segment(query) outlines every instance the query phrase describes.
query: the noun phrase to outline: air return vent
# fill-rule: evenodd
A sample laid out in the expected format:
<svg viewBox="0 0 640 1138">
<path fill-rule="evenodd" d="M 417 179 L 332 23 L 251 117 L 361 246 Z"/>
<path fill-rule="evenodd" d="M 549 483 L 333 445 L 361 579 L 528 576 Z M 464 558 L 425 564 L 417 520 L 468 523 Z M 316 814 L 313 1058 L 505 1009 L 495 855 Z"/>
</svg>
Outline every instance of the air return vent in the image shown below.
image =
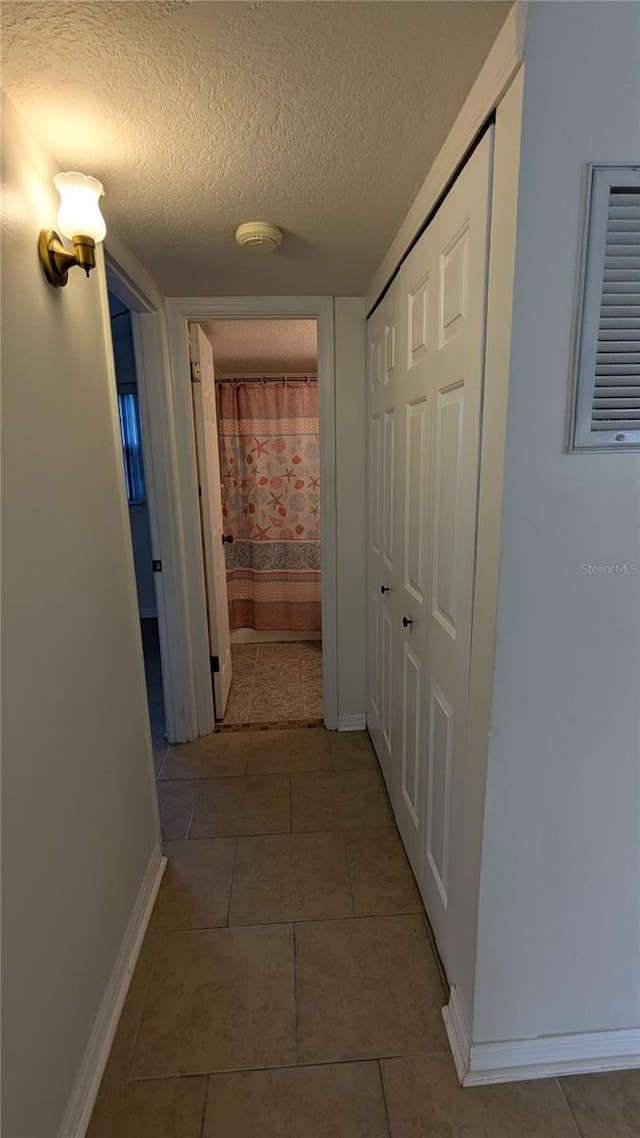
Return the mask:
<svg viewBox="0 0 640 1138">
<path fill-rule="evenodd" d="M 607 167 L 593 166 L 586 238 L 583 292 L 578 334 L 573 449 L 578 450 L 640 448 L 640 167 Z"/>
</svg>

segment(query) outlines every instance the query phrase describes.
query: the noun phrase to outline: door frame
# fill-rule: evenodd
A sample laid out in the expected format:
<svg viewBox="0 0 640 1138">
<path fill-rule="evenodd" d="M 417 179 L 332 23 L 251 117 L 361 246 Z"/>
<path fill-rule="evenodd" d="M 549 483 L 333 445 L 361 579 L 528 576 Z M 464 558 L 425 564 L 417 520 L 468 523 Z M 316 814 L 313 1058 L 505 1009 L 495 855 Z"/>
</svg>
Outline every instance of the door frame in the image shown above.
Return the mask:
<svg viewBox="0 0 640 1138">
<path fill-rule="evenodd" d="M 198 736 L 188 614 L 186 568 L 181 538 L 181 525 L 178 492 L 178 464 L 174 427 L 164 300 L 151 279 L 136 259 L 114 234 L 109 234 L 104 249 L 107 285 L 131 311 L 139 411 L 143 445 L 144 470 L 151 537 L 152 558 L 161 562 L 161 572 L 154 573 L 167 739 L 171 742 L 185 742 Z"/>
<path fill-rule="evenodd" d="M 200 380 L 190 383 L 198 476 L 198 498 L 205 579 L 207 622 L 210 662 L 217 658 L 217 667 L 211 669 L 213 692 L 215 722 L 223 720 L 226 712 L 232 679 L 232 666 L 226 557 L 224 542 L 224 521 L 222 499 L 222 482 L 220 464 L 220 438 L 216 399 L 214 358 L 212 346 L 201 325 L 190 323 L 188 329 L 190 363 L 192 371 L 196 360 L 200 370 Z"/>
<path fill-rule="evenodd" d="M 177 472 L 189 613 L 189 636 L 191 644 L 198 734 L 207 734 L 215 729 L 210 671 L 203 558 L 198 505 L 194 427 L 191 400 L 187 323 L 223 319 L 313 319 L 317 321 L 321 515 L 322 630 L 324 722 L 328 729 L 335 730 L 338 726 L 336 495 L 334 306 L 332 296 L 263 296 L 258 297 L 174 297 L 165 299 L 175 422 L 175 442 L 181 461 Z"/>
</svg>

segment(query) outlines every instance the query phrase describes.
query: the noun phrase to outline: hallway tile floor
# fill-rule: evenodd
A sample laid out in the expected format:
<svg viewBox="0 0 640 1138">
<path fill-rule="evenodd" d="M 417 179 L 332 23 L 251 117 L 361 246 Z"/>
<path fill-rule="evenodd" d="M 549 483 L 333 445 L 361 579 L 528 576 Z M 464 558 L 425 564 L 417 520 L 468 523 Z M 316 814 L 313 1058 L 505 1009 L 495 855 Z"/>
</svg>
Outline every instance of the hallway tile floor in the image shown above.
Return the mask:
<svg viewBox="0 0 640 1138">
<path fill-rule="evenodd" d="M 318 727 L 291 731 L 222 733 L 182 747 L 166 747 L 158 757 L 161 811 L 167 867 L 116 1034 L 87 1138 L 637 1138 L 640 1113 L 640 1072 L 555 1079 L 460 1090 L 440 1017 L 446 995 L 420 898 L 391 815 L 373 751 L 365 733 L 337 735 Z"/>
<path fill-rule="evenodd" d="M 232 644 L 233 679 L 222 727 L 259 726 L 269 723 L 323 720 L 322 643 L 318 640 L 314 641 Z"/>
</svg>

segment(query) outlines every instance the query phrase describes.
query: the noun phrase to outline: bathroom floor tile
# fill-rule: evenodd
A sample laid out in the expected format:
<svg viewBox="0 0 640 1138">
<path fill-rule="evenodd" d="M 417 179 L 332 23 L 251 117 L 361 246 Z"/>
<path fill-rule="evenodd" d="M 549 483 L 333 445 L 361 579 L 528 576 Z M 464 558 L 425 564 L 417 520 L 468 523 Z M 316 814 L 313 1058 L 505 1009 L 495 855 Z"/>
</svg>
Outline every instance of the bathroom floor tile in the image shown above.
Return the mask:
<svg viewBox="0 0 640 1138">
<path fill-rule="evenodd" d="M 277 723 L 323 717 L 322 660 L 322 645 L 320 641 L 284 641 L 232 645 L 233 676 L 229 698 L 223 721 L 223 725 Z"/>
</svg>

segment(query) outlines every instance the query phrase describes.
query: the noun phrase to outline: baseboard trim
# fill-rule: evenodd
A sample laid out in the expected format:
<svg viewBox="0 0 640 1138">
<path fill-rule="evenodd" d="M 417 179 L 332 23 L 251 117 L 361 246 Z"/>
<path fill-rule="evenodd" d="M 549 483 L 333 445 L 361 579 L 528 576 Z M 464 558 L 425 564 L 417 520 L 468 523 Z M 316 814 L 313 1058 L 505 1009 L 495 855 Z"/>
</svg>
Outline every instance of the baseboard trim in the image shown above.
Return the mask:
<svg viewBox="0 0 640 1138">
<path fill-rule="evenodd" d="M 469 1069 L 469 1060 L 471 1045 L 466 1023 L 456 988 L 452 987 L 450 991 L 450 997 L 449 1004 L 442 1009 L 443 1019 L 458 1078 L 461 1085 L 464 1085 L 464 1081 Z"/>
<path fill-rule="evenodd" d="M 322 638 L 321 632 L 260 631 L 247 628 L 243 628 L 230 631 L 230 638 L 231 644 L 264 643 L 278 642 L 282 643 L 309 642 L 321 642 Z"/>
<path fill-rule="evenodd" d="M 357 731 L 362 731 L 366 730 L 367 724 L 367 718 L 365 714 L 354 714 L 338 716 L 338 732 Z"/>
<path fill-rule="evenodd" d="M 132 911 L 119 953 L 90 1036 L 68 1104 L 59 1128 L 57 1138 L 85 1138 L 86 1133 L 118 1023 L 167 862 L 158 845 L 153 852 Z"/>
<path fill-rule="evenodd" d="M 449 1004 L 443 1010 L 443 1017 L 458 1077 L 462 1086 L 467 1087 L 572 1074 L 595 1073 L 624 1069 L 640 1068 L 640 1029 L 610 1030 L 539 1037 L 531 1039 L 474 1044 L 470 1041 L 455 987 L 451 993 Z"/>
</svg>

